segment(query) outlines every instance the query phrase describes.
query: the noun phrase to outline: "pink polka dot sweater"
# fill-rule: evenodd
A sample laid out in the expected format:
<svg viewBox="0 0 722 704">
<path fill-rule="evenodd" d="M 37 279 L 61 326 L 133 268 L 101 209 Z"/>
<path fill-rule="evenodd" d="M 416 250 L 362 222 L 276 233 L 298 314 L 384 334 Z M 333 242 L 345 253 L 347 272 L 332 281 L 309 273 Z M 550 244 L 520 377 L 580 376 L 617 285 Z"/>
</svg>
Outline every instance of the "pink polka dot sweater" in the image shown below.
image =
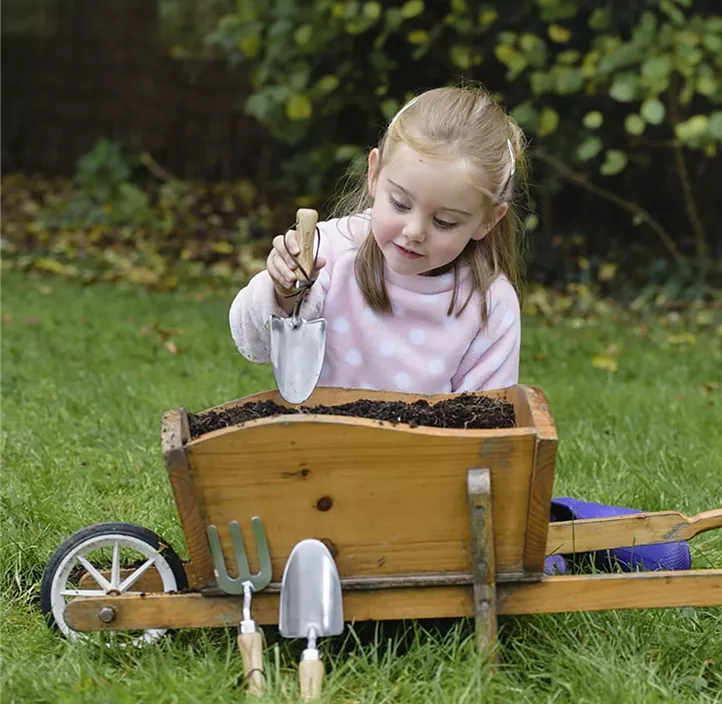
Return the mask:
<svg viewBox="0 0 722 704">
<path fill-rule="evenodd" d="M 520 310 L 516 292 L 506 277 L 500 275 L 486 292 L 490 318 L 486 327 L 481 327 L 481 297 L 477 292 L 459 317 L 447 315 L 454 284 L 452 272 L 434 277 L 398 275 L 386 267 L 386 284 L 393 307 L 393 315 L 377 314 L 366 305 L 354 275 L 355 255 L 369 228 L 369 221 L 365 213 L 349 217 L 320 222 L 320 254 L 327 262 L 303 304 L 300 315 L 307 320 L 322 317 L 327 320 L 327 337 L 324 363 L 318 386 L 325 386 L 403 391 L 427 394 L 496 389 L 510 386 L 518 382 L 520 339 Z M 270 363 L 269 319 L 271 315 L 286 316 L 276 303 L 270 275 L 265 270 L 254 276 L 236 296 L 230 308 L 229 320 L 232 337 L 240 353 L 251 362 Z M 469 270 L 463 270 L 459 301 L 466 301 L 471 279 Z"/>
</svg>

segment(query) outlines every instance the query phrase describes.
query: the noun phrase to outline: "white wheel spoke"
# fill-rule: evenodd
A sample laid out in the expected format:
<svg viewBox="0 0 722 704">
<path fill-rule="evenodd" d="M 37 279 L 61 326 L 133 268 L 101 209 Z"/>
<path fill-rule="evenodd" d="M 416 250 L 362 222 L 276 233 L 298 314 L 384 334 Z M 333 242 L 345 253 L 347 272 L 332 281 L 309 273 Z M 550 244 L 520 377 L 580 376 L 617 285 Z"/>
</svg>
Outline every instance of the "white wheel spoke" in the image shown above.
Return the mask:
<svg viewBox="0 0 722 704">
<path fill-rule="evenodd" d="M 103 597 L 107 595 L 107 592 L 103 590 L 86 590 L 67 589 L 60 592 L 61 596 L 86 597 Z M 127 591 L 123 594 L 130 595 L 139 595 L 143 593 L 139 591 Z"/>
<path fill-rule="evenodd" d="M 154 559 L 149 559 L 130 575 L 120 584 L 118 588 L 121 593 L 125 593 L 127 589 L 133 585 L 150 567 L 154 565 Z"/>
<path fill-rule="evenodd" d="M 112 565 L 111 572 L 111 580 L 110 584 L 112 589 L 118 589 L 120 582 L 120 545 L 118 541 L 115 541 L 113 545 Z"/>
<path fill-rule="evenodd" d="M 102 590 L 78 589 L 66 589 L 59 592 L 63 596 L 90 597 L 101 597 L 106 595 L 106 591 Z"/>
<path fill-rule="evenodd" d="M 77 559 L 90 575 L 95 579 L 96 583 L 100 586 L 107 592 L 111 588 L 110 584 L 94 566 L 83 556 L 79 555 Z"/>
</svg>

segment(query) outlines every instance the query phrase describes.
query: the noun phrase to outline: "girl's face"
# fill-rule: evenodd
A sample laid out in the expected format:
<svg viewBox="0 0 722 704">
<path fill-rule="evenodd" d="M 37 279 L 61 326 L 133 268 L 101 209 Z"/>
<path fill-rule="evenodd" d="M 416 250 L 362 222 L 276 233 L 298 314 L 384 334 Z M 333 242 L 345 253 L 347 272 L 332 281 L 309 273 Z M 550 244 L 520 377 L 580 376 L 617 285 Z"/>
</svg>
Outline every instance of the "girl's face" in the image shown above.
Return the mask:
<svg viewBox="0 0 722 704">
<path fill-rule="evenodd" d="M 392 271 L 404 275 L 424 274 L 449 264 L 458 257 L 470 240 L 482 240 L 508 209 L 507 203 L 496 205 L 492 211 L 484 206 L 484 199 L 478 187 L 473 184 L 469 168 L 462 160 L 434 159 L 424 157 L 404 143 L 396 145 L 388 162 L 379 170 L 379 149 L 373 149 L 369 156 L 369 190 L 374 202 L 371 215 L 374 237 Z"/>
</svg>

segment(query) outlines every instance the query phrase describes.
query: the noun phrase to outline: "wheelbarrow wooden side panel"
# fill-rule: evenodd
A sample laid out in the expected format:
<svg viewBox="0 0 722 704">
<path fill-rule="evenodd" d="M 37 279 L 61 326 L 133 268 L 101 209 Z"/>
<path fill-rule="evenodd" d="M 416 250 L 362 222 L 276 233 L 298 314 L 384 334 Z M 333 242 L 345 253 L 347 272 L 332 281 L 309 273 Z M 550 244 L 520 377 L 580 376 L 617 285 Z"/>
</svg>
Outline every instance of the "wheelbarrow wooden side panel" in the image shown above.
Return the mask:
<svg viewBox="0 0 722 704">
<path fill-rule="evenodd" d="M 466 573 L 470 571 L 470 530 L 467 507 L 466 475 L 469 468 L 488 467 L 492 478 L 496 574 L 499 581 L 539 580 L 545 554 L 556 435 L 543 393 L 533 387 L 517 386 L 479 394 L 509 400 L 515 407 L 517 427 L 510 429 L 472 430 L 437 429 L 379 422 L 367 419 L 306 414 L 265 418 L 212 432 L 194 440 L 172 427 L 188 425 L 183 409 L 164 415 L 164 452 L 194 569 L 193 587 L 213 582 L 212 566 L 204 532 L 209 523 L 218 527 L 227 564 L 235 564 L 226 526 L 232 519 L 241 523 L 252 570 L 257 568 L 250 524 L 253 515 L 263 518 L 272 554 L 273 579 L 279 579 L 294 543 L 311 536 L 324 541 L 332 551 L 342 578 L 413 574 Z M 428 396 L 321 387 L 306 404 L 337 405 L 362 398 L 411 402 L 423 397 L 433 403 L 451 395 Z M 215 407 L 220 411 L 251 401 L 271 400 L 287 406 L 277 392 L 266 392 Z"/>
</svg>

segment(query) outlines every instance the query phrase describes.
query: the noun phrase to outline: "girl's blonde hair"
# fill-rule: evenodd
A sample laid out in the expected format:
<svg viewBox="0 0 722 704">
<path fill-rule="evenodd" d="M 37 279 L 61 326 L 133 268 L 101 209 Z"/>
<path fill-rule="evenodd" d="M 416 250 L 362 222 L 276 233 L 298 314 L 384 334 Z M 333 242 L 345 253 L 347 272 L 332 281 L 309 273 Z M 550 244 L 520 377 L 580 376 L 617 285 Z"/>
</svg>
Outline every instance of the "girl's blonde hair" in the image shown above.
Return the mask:
<svg viewBox="0 0 722 704">
<path fill-rule="evenodd" d="M 448 313 L 460 314 L 469 302 L 471 296 L 458 308 L 457 303 L 461 264 L 465 262 L 470 266 L 473 281 L 472 296 L 477 289 L 485 300 L 488 289 L 499 274 L 505 274 L 521 297 L 522 277 L 522 227 L 514 196 L 524 192 L 528 167 L 523 134 L 513 119 L 479 86 L 433 88 L 415 97 L 400 110 L 389 125 L 379 144 L 378 173 L 387 162 L 397 144 L 404 143 L 424 156 L 462 159 L 485 181 L 477 186 L 488 207 L 504 202 L 508 203 L 508 211 L 481 241 L 471 240 L 461 254 L 448 268 L 454 271 L 454 290 Z M 384 257 L 370 231 L 356 256 L 355 274 L 365 300 L 370 307 L 379 312 L 393 312 L 384 277 Z M 357 181 L 336 203 L 333 216 L 338 217 L 367 210 L 373 202 L 368 189 L 368 178 L 365 172 L 356 175 Z M 481 314 L 483 325 L 489 320 L 487 306 L 483 304 Z"/>
</svg>

